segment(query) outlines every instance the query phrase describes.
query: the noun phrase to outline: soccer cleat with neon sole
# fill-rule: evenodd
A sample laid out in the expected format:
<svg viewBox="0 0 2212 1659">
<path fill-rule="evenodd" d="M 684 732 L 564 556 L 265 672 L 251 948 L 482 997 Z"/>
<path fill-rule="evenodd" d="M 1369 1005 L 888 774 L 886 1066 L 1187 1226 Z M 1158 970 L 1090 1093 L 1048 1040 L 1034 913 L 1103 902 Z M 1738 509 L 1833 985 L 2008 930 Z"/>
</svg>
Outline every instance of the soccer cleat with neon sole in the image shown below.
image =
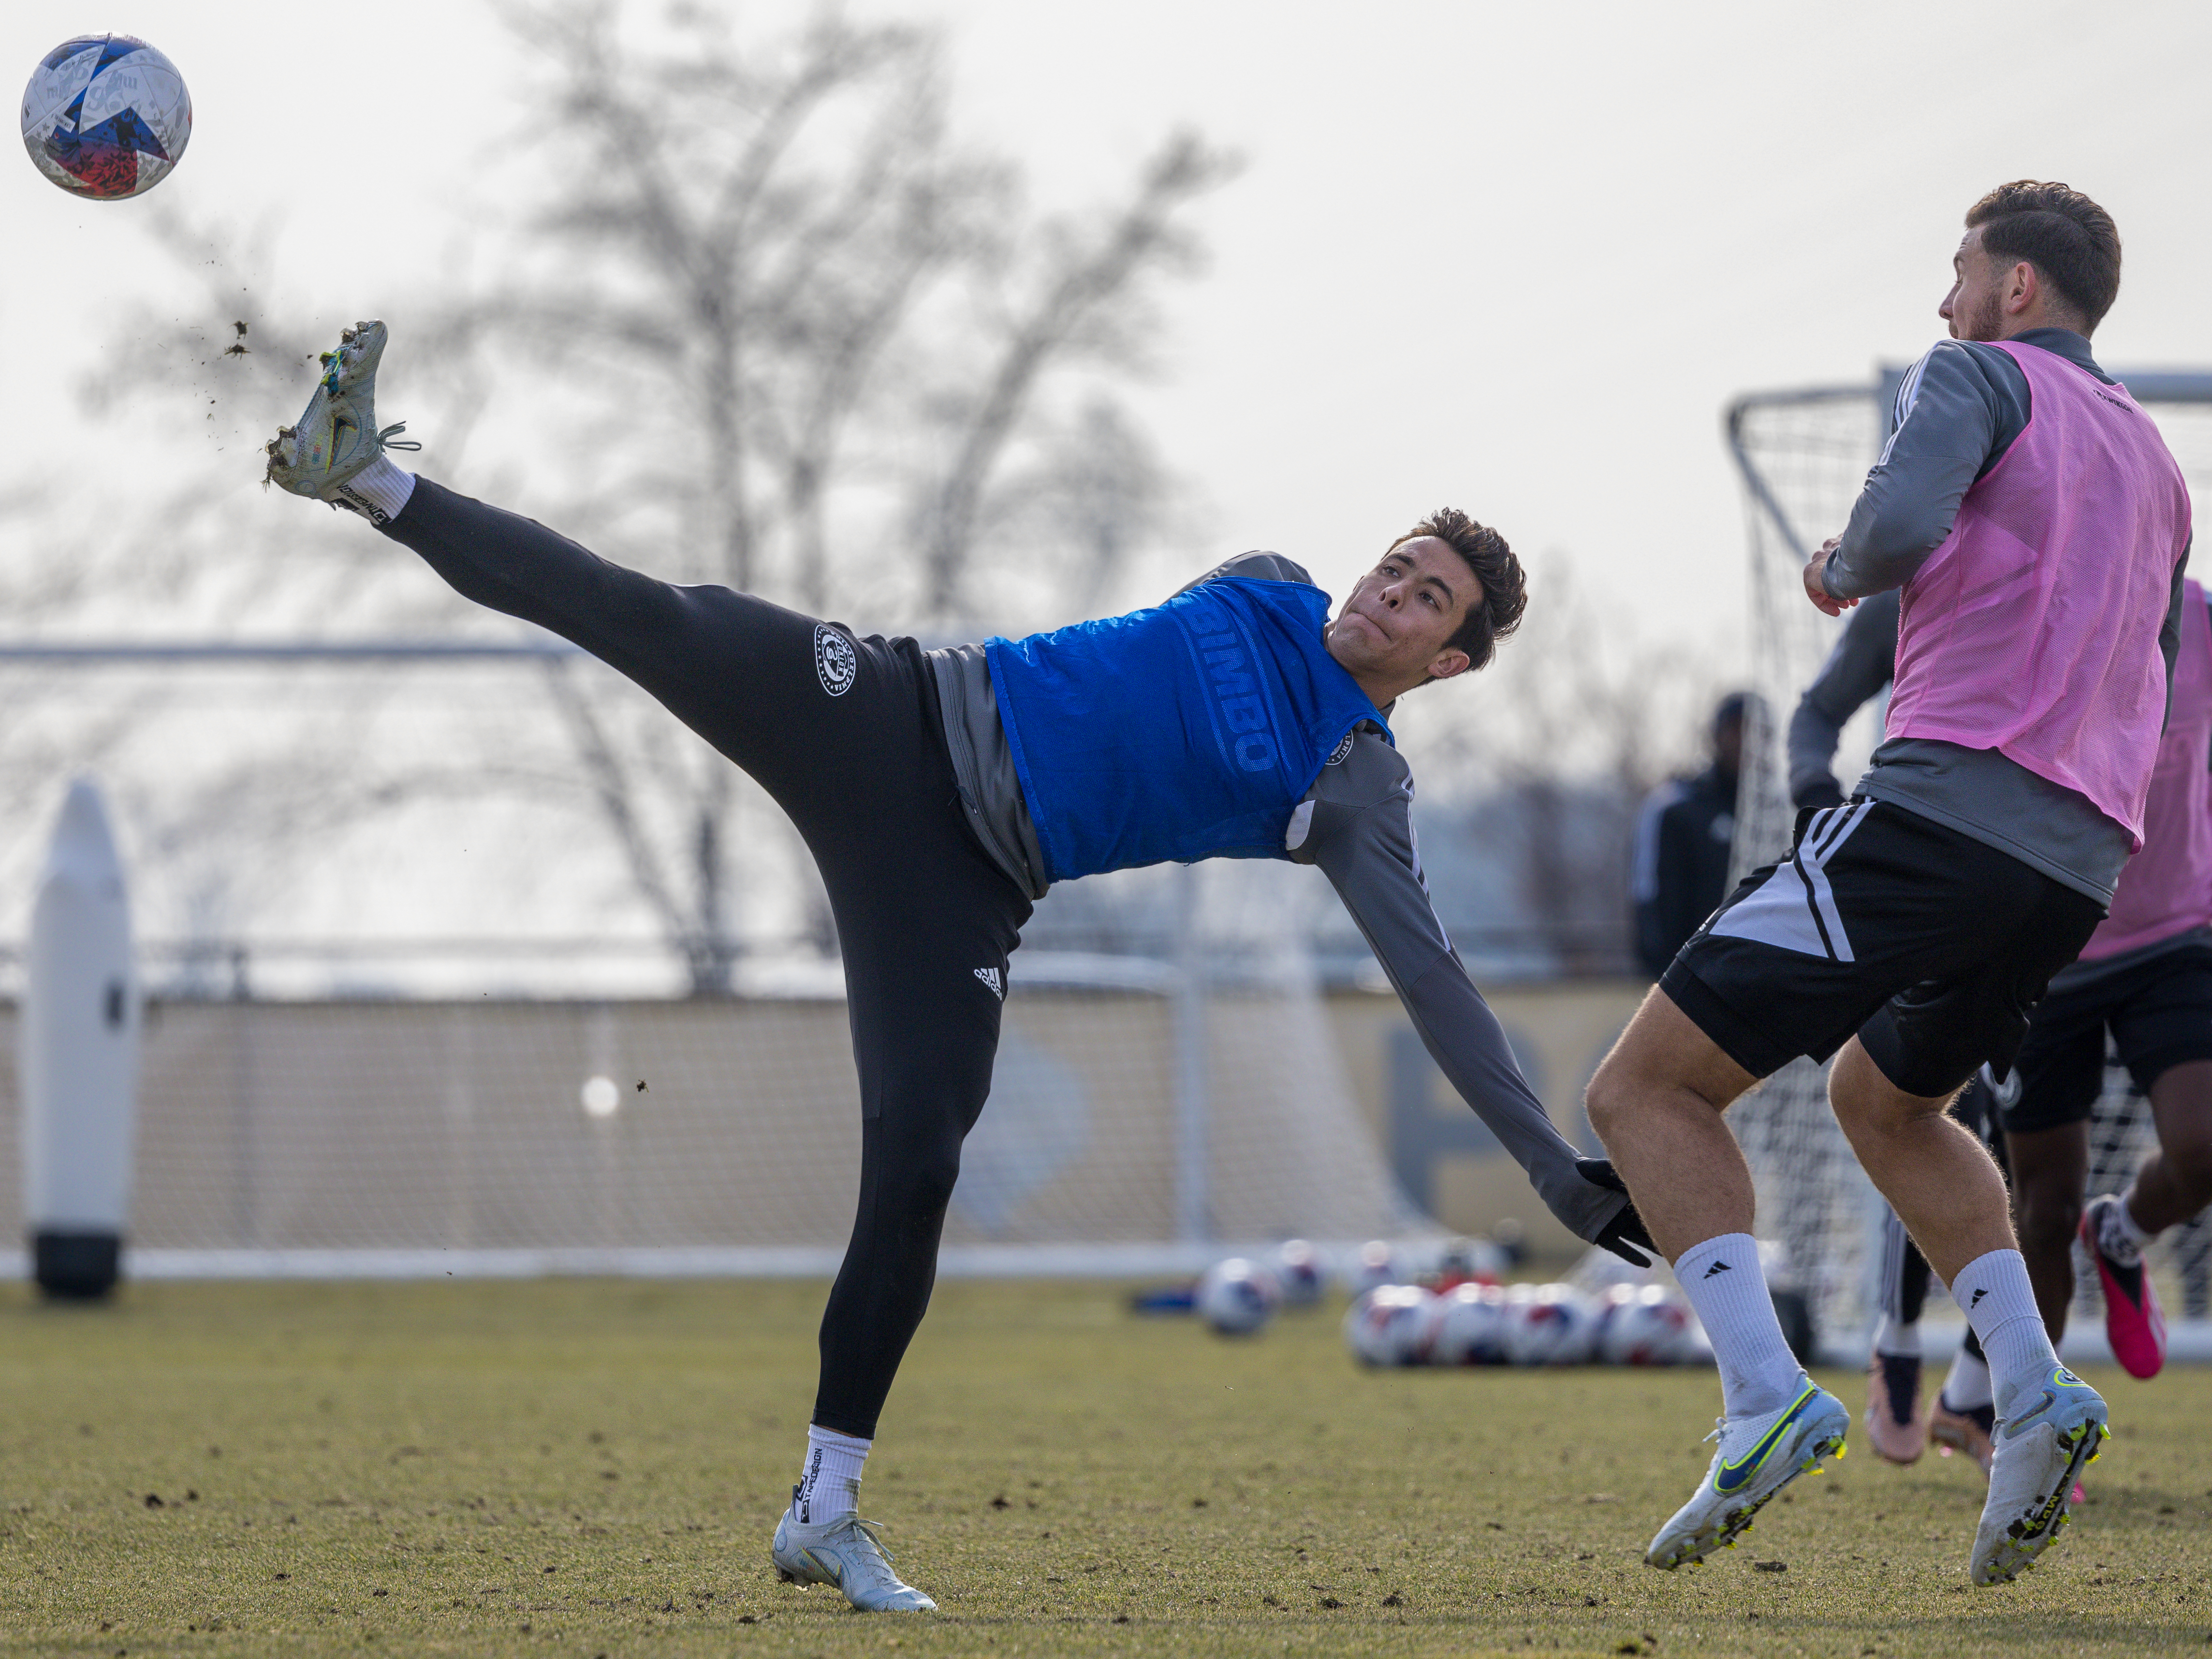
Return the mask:
<svg viewBox="0 0 2212 1659">
<path fill-rule="evenodd" d="M 863 1521 L 854 1510 L 823 1524 L 804 1524 L 788 1509 L 779 1521 L 772 1542 L 772 1559 L 783 1583 L 829 1583 L 841 1589 L 852 1607 L 863 1611 L 934 1611 L 937 1604 L 926 1594 L 902 1582 L 892 1570 L 878 1523 Z M 793 1504 L 799 1500 L 799 1488 L 793 1486 Z"/>
<path fill-rule="evenodd" d="M 2036 1383 L 2008 1389 L 1996 1425 L 1989 1492 L 1977 1535 L 1971 1565 L 1972 1581 L 1979 1586 L 2008 1582 L 2032 1565 L 2070 1521 L 2069 1508 L 2082 1471 L 2097 1455 L 2109 1433 L 2107 1405 L 2095 1391 L 2061 1364 Z"/>
<path fill-rule="evenodd" d="M 1665 1571 L 1701 1560 L 1717 1549 L 1731 1547 L 1763 1505 L 1801 1474 L 1818 1471 L 1825 1456 L 1843 1457 L 1850 1417 L 1842 1402 L 1801 1374 L 1791 1401 L 1777 1410 L 1753 1417 L 1720 1419 L 1715 1433 L 1720 1446 L 1697 1492 L 1656 1534 L 1644 1557 L 1648 1565 Z"/>
<path fill-rule="evenodd" d="M 1920 1357 L 1875 1353 L 1870 1365 L 1869 1398 L 1863 1419 L 1873 1449 L 1886 1461 L 1905 1466 L 1917 1462 L 1925 1449 L 1929 1431 L 1918 1407 L 1922 1364 Z"/>
<path fill-rule="evenodd" d="M 291 493 L 350 507 L 378 520 L 383 515 L 346 485 L 387 449 L 419 449 L 419 444 L 395 439 L 405 422 L 378 430 L 374 410 L 374 376 L 389 335 L 383 322 L 368 320 L 343 331 L 338 348 L 321 355 L 323 373 L 297 424 L 282 429 L 266 447 L 265 480 Z"/>
<path fill-rule="evenodd" d="M 2106 1216 L 2112 1207 L 2125 1201 L 2118 1195 L 2100 1196 L 2085 1207 L 2078 1235 L 2096 1267 L 2105 1304 L 2106 1333 L 2117 1362 L 2133 1377 L 2148 1380 L 2162 1369 L 2166 1346 L 2166 1326 L 2151 1276 L 2139 1253 L 2130 1266 L 2106 1251 L 2102 1243 Z"/>
</svg>

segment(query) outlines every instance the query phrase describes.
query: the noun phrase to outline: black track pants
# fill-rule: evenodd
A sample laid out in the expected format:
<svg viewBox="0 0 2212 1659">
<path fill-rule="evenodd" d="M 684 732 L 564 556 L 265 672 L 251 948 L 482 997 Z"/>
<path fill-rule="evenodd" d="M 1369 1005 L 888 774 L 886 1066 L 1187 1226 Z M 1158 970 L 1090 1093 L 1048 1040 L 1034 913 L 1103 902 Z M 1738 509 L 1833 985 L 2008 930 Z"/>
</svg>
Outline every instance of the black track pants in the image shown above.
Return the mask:
<svg viewBox="0 0 2212 1659">
<path fill-rule="evenodd" d="M 418 479 L 408 505 L 386 528 L 468 599 L 559 633 L 628 676 L 763 786 L 792 818 L 819 866 L 840 935 L 864 1120 L 858 1218 L 821 1328 L 822 1376 L 812 1421 L 848 1435 L 871 1438 L 896 1368 L 928 1304 L 941 1230 L 965 1138 L 988 1097 L 1010 956 L 1032 906 L 969 834 L 936 708 L 933 673 L 914 641 L 865 637 L 723 587 L 669 585 L 607 562 L 543 526 Z"/>
</svg>

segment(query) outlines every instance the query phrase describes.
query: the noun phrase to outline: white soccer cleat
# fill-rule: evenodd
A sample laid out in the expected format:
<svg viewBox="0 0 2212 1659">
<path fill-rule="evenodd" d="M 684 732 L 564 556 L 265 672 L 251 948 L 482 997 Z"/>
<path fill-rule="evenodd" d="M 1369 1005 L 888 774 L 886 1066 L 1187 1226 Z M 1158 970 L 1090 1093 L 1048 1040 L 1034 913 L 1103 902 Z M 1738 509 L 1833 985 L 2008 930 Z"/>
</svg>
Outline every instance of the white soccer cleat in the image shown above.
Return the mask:
<svg viewBox="0 0 2212 1659">
<path fill-rule="evenodd" d="M 772 1559 L 784 1583 L 828 1583 L 841 1589 L 852 1606 L 862 1611 L 933 1611 L 938 1606 L 929 1595 L 902 1582 L 891 1568 L 878 1523 L 867 1522 L 850 1510 L 833 1521 L 814 1525 L 800 1522 L 788 1509 L 780 1520 L 772 1541 Z M 793 1487 L 793 1502 L 798 1502 L 800 1489 Z"/>
<path fill-rule="evenodd" d="M 2033 1565 L 2069 1522 L 2069 1507 L 2082 1471 L 2095 1458 L 2109 1433 L 2107 1405 L 2097 1393 L 2061 1364 L 2039 1383 L 2012 1392 L 1996 1420 L 1989 1492 L 1977 1535 L 1972 1562 L 1972 1580 L 1979 1586 L 2008 1582 Z"/>
<path fill-rule="evenodd" d="M 1824 1456 L 1842 1457 L 1851 1415 L 1843 1403 L 1801 1373 L 1798 1391 L 1785 1406 L 1759 1416 L 1720 1419 L 1715 1434 L 1720 1446 L 1695 1496 L 1660 1530 L 1645 1553 L 1646 1564 L 1663 1571 L 1701 1560 L 1717 1549 L 1731 1547 L 1760 1508 L 1800 1474 L 1818 1471 Z"/>
<path fill-rule="evenodd" d="M 265 479 L 292 493 L 350 507 L 380 523 L 383 515 L 349 487 L 350 481 L 388 449 L 419 450 L 420 444 L 397 438 L 405 422 L 378 429 L 374 408 L 375 374 L 389 335 L 382 321 L 363 321 L 343 331 L 338 348 L 321 355 L 322 374 L 297 424 L 282 429 L 266 447 Z"/>
</svg>

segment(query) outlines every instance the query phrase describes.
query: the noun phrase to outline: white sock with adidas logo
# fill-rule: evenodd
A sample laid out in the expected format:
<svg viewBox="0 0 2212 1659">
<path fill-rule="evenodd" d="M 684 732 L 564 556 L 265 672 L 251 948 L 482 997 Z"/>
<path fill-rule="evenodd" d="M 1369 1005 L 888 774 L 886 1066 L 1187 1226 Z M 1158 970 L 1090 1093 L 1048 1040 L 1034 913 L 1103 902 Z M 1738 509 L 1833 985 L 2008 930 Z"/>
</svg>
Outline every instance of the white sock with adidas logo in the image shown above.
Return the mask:
<svg viewBox="0 0 2212 1659">
<path fill-rule="evenodd" d="M 2038 1385 L 2059 1363 L 2035 1300 L 2021 1251 L 2000 1249 L 1976 1259 L 1961 1270 L 1950 1287 L 1980 1342 L 1993 1376 L 1997 1409 L 2002 1415 L 2015 1389 Z"/>
<path fill-rule="evenodd" d="M 1756 1242 L 1751 1235 L 1739 1232 L 1720 1235 L 1686 1250 L 1674 1263 L 1676 1276 L 1711 1341 L 1723 1380 L 1726 1413 L 1730 1417 L 1755 1416 L 1785 1407 L 1795 1396 L 1802 1368 L 1785 1341 L 1759 1263 Z"/>
</svg>

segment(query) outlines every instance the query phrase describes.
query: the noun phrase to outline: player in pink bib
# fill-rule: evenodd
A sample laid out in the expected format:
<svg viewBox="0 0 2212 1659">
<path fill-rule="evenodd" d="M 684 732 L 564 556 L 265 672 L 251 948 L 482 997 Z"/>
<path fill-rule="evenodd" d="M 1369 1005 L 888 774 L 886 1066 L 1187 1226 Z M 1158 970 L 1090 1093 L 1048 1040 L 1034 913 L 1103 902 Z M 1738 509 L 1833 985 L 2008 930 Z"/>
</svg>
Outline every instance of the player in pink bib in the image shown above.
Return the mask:
<svg viewBox="0 0 2212 1659">
<path fill-rule="evenodd" d="M 1895 685 L 1885 740 L 1849 801 L 1804 815 L 1789 858 L 1747 878 L 1680 951 L 1588 1087 L 1589 1115 L 1713 1340 L 1726 1402 L 1717 1456 L 1698 1492 L 1654 1537 L 1646 1561 L 1669 1569 L 1730 1543 L 1789 1480 L 1841 1449 L 1850 1413 L 1805 1375 L 1784 1342 L 1755 1252 L 1751 1175 L 1721 1115 L 1738 1096 L 1796 1056 L 1833 1057 L 1830 1101 L 1856 1156 L 1966 1314 L 1993 1375 L 1996 1456 L 1969 1570 L 1978 1585 L 2013 1579 L 2058 1537 L 2078 1474 L 2107 1435 L 2106 1402 L 2057 1361 L 2009 1221 L 2007 1188 L 1986 1149 L 1945 1110 L 1984 1062 L 2010 1066 L 2051 976 L 2077 957 L 2108 912 L 2122 868 L 2138 847 L 2179 638 L 2190 505 L 2182 477 L 2152 422 L 2096 363 L 2087 339 L 2118 293 L 2121 246 L 2109 215 L 2067 185 L 2021 182 L 1996 190 L 1971 209 L 1941 313 L 1952 333 L 1905 378 L 1893 432 L 1840 534 L 1806 564 L 1807 599 L 1831 616 L 1876 593 L 1902 590 Z"/>
<path fill-rule="evenodd" d="M 2142 1253 L 2150 1239 L 2212 1204 L 2212 609 L 2201 586 L 2188 580 L 2167 719 L 2145 806 L 2142 850 L 2129 862 L 2107 916 L 2075 963 L 2052 979 L 2009 1073 L 1984 1070 L 1954 1109 L 1954 1116 L 1991 1139 L 2009 1168 L 2025 1258 L 2052 1342 L 2063 1337 L 2075 1285 L 2072 1247 L 2077 1237 L 2090 1251 L 2103 1288 L 2108 1339 L 2121 1365 L 2139 1378 L 2155 1375 L 2164 1363 L 2165 1323 Z M 1876 1452 L 1893 1462 L 1916 1462 L 1929 1439 L 1990 1464 L 1994 1403 L 1987 1366 L 1970 1332 L 1936 1397 L 1921 1413 L 1919 1318 L 1930 1275 L 1893 1212 L 1886 1214 L 1881 1271 L 1882 1316 L 1874 1337 L 1866 1424 Z M 1843 724 L 1891 681 L 1897 653 L 1899 595 L 1890 592 L 1860 604 L 1788 727 L 1791 799 L 1802 809 L 1825 809 L 1844 799 L 1831 769 Z M 2082 1204 L 2089 1163 L 2088 1122 L 2102 1089 L 2108 1038 L 2152 1106 L 2159 1143 L 2125 1191 Z"/>
</svg>

